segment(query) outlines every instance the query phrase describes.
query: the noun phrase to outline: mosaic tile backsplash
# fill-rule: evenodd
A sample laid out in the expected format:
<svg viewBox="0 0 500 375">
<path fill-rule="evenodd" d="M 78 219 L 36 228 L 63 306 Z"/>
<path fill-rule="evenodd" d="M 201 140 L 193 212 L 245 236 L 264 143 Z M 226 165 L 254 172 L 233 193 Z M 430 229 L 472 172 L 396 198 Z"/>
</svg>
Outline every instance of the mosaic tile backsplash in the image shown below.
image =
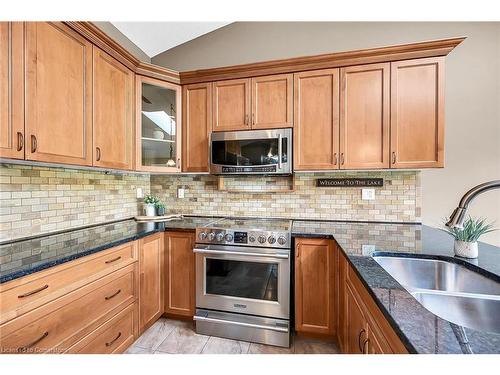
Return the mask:
<svg viewBox="0 0 500 375">
<path fill-rule="evenodd" d="M 420 175 L 418 171 L 365 171 L 359 172 L 303 173 L 295 175 L 295 190 L 291 192 L 266 192 L 266 190 L 288 190 L 292 181 L 282 177 L 224 177 L 224 185 L 227 190 L 246 190 L 236 193 L 218 190 L 218 177 L 207 175 L 151 175 L 151 192 L 165 202 L 169 213 L 181 213 L 186 215 L 241 216 L 260 216 L 299 219 L 343 220 L 403 222 L 421 222 L 421 198 Z M 375 199 L 370 201 L 361 199 L 361 188 L 343 188 L 335 187 L 319 188 L 315 186 L 316 178 L 334 178 L 337 177 L 371 177 L 384 179 L 384 187 L 375 188 Z M 177 188 L 185 188 L 185 198 L 177 199 Z"/>
<path fill-rule="evenodd" d="M 55 168 L 6 164 L 0 164 L 0 241 L 14 239 L 23 237 L 117 220 L 135 216 L 143 206 L 136 197 L 136 188 L 141 187 L 145 194 L 149 193 L 150 185 L 150 176 L 141 174 L 108 174 L 102 171 Z"/>
</svg>

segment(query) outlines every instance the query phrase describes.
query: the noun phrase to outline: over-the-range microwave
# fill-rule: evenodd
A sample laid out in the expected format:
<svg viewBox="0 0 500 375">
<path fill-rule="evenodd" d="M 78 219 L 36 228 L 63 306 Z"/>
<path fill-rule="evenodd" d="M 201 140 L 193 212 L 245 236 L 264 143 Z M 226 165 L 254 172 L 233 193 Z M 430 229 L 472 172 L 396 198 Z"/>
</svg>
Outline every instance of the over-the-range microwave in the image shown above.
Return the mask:
<svg viewBox="0 0 500 375">
<path fill-rule="evenodd" d="M 212 132 L 210 142 L 210 173 L 217 175 L 287 175 L 292 173 L 292 128 L 284 128 L 282 129 L 243 131 L 220 132 Z"/>
</svg>

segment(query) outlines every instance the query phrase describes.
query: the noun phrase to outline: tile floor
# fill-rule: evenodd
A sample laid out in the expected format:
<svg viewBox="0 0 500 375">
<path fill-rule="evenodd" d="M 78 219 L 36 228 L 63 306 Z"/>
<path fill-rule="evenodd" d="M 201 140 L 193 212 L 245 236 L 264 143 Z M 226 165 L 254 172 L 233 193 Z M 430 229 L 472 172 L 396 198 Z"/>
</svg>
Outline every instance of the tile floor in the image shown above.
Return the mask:
<svg viewBox="0 0 500 375">
<path fill-rule="evenodd" d="M 173 320 L 161 318 L 137 339 L 134 343 L 126 352 L 126 354 L 246 354 L 332 354 L 339 353 L 336 345 L 328 342 L 294 337 L 290 348 L 284 348 L 252 343 L 196 334 L 194 327 L 194 322 Z"/>
</svg>

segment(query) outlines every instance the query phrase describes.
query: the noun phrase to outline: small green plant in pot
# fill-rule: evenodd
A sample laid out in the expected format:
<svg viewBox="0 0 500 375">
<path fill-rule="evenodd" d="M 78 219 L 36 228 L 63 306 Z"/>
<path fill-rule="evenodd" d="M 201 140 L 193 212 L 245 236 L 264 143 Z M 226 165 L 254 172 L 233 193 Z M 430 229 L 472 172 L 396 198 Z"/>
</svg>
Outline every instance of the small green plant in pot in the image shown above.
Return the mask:
<svg viewBox="0 0 500 375">
<path fill-rule="evenodd" d="M 155 204 L 156 208 L 156 214 L 159 216 L 164 216 L 165 214 L 166 207 L 164 203 L 159 202 Z"/>
<path fill-rule="evenodd" d="M 497 230 L 493 227 L 493 223 L 486 223 L 486 219 L 482 218 L 475 218 L 470 217 L 464 221 L 463 228 L 446 228 L 444 231 L 450 234 L 455 239 L 454 248 L 455 255 L 467 258 L 478 258 L 478 246 L 477 242 L 480 237 L 485 234 Z"/>
<path fill-rule="evenodd" d="M 159 201 L 160 200 L 156 197 L 151 195 L 146 195 L 144 199 L 144 212 L 145 216 L 154 216 L 156 215 L 156 211 L 155 206 Z"/>
</svg>

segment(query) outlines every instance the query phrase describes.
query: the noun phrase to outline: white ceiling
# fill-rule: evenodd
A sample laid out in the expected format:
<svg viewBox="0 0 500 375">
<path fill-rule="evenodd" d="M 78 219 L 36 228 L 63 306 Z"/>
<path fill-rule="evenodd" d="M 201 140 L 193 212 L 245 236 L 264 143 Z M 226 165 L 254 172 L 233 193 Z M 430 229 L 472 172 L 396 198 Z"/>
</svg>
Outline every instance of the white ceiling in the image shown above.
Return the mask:
<svg viewBox="0 0 500 375">
<path fill-rule="evenodd" d="M 226 25 L 231 22 L 112 22 L 113 25 L 150 57 L 152 57 L 160 53 Z"/>
</svg>

